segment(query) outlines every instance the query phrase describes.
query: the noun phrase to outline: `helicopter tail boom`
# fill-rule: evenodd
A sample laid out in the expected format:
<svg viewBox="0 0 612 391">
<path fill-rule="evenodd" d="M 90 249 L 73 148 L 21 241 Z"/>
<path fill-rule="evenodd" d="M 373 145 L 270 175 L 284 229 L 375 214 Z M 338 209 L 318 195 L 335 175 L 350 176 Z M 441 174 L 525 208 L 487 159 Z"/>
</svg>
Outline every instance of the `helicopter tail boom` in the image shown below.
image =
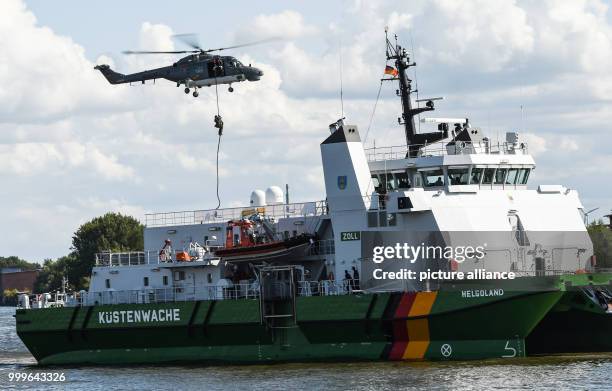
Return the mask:
<svg viewBox="0 0 612 391">
<path fill-rule="evenodd" d="M 118 73 L 112 70 L 109 65 L 103 64 L 105 65 L 96 65 L 93 69 L 99 70 L 109 82 L 111 84 L 119 84 L 128 82 L 131 80 L 127 80 L 126 75 Z"/>
</svg>

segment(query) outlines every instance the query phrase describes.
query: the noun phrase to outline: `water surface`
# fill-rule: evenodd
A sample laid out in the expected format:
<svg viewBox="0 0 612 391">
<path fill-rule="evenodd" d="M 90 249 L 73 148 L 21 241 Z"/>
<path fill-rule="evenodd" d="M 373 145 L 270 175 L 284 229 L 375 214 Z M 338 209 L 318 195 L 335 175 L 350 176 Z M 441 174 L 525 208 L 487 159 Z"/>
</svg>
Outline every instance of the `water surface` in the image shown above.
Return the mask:
<svg viewBox="0 0 612 391">
<path fill-rule="evenodd" d="M 227 391 L 242 390 L 413 390 L 503 390 L 509 389 L 530 390 L 612 390 L 612 354 L 585 354 L 577 356 L 534 357 L 521 359 L 434 363 L 405 363 L 389 362 L 334 364 L 295 364 L 210 367 L 202 366 L 63 367 L 37 367 L 34 360 L 15 333 L 14 308 L 0 306 L 0 390 L 62 390 L 66 389 L 99 390 L 219 390 Z M 9 382 L 8 374 L 17 373 L 63 372 L 66 379 L 64 383 Z"/>
</svg>

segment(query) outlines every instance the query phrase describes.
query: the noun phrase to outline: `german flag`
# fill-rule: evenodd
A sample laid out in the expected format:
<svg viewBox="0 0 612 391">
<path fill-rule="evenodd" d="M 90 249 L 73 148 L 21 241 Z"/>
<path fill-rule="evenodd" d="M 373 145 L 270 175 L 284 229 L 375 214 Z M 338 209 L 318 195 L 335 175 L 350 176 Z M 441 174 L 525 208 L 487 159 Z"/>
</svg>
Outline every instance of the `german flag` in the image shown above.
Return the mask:
<svg viewBox="0 0 612 391">
<path fill-rule="evenodd" d="M 398 71 L 393 67 L 388 65 L 385 67 L 384 74 L 386 74 L 391 75 L 395 77 L 399 76 L 398 75 Z"/>
</svg>

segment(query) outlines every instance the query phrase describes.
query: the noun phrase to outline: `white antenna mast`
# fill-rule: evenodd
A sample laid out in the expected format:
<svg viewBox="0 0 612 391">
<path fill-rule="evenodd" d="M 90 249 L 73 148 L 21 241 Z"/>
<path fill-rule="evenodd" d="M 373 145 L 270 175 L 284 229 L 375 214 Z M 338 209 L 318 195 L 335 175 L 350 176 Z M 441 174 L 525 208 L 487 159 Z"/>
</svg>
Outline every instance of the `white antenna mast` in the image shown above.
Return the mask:
<svg viewBox="0 0 612 391">
<path fill-rule="evenodd" d="M 341 118 L 344 118 L 343 96 L 343 71 L 342 50 L 342 38 L 340 35 L 339 61 L 340 63 L 340 90 L 341 110 Z"/>
</svg>

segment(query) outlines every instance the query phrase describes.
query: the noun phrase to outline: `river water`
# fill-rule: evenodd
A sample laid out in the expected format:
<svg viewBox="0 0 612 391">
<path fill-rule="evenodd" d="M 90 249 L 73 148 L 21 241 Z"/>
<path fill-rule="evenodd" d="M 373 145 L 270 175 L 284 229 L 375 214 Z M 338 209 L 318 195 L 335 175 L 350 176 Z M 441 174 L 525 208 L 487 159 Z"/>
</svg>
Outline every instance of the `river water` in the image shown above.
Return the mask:
<svg viewBox="0 0 612 391">
<path fill-rule="evenodd" d="M 597 354 L 480 361 L 476 362 L 414 363 L 385 362 L 340 364 L 300 364 L 209 367 L 203 366 L 142 366 L 120 367 L 52 367 L 38 368 L 33 358 L 15 334 L 14 319 L 14 308 L 0 306 L 0 390 L 12 389 L 29 390 L 148 390 L 266 390 L 429 390 L 502 390 L 506 389 L 539 390 L 612 390 L 612 354 Z M 61 372 L 65 377 L 65 382 L 21 382 L 9 381 L 9 374 L 38 373 Z"/>
</svg>

